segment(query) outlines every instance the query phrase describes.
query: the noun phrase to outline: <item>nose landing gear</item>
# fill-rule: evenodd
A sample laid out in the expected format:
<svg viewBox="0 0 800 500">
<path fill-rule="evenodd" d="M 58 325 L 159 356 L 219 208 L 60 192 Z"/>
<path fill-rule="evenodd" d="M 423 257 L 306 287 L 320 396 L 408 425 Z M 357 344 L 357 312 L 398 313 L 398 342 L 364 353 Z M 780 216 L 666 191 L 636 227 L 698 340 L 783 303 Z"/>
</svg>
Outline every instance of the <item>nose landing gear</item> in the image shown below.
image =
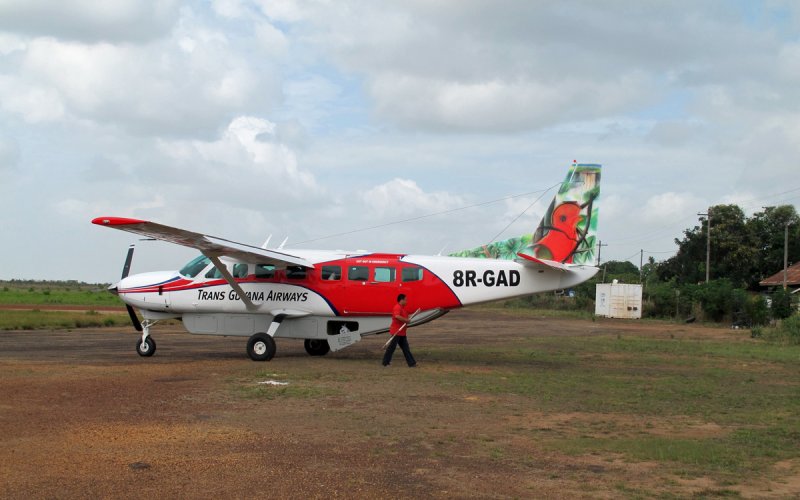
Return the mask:
<svg viewBox="0 0 800 500">
<path fill-rule="evenodd" d="M 155 325 L 158 321 L 148 320 L 146 319 L 141 323 L 142 327 L 142 338 L 137 344 L 136 349 L 138 354 L 143 357 L 150 357 L 156 352 L 156 344 L 153 338 L 150 336 L 149 331 L 150 327 Z"/>
</svg>

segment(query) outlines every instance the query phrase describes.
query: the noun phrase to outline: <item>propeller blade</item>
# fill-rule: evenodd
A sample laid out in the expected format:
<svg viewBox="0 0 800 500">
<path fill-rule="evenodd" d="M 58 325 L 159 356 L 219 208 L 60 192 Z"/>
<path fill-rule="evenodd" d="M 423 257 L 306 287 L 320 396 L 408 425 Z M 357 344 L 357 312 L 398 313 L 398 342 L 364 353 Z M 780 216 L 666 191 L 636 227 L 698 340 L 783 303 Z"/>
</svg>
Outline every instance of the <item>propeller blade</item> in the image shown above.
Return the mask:
<svg viewBox="0 0 800 500">
<path fill-rule="evenodd" d="M 126 307 L 134 327 L 136 330 L 141 332 L 143 328 L 142 327 L 141 323 L 136 314 L 135 310 L 130 305 L 126 305 Z"/>
<path fill-rule="evenodd" d="M 122 272 L 121 279 L 125 279 L 129 274 L 134 251 L 134 244 L 131 244 L 128 251 Z M 132 323 L 135 329 L 141 332 L 143 328 L 141 323 L 137 316 L 135 311 L 132 306 L 126 304 L 126 308 L 130 317 Z M 117 294 L 117 287 L 113 284 L 109 289 L 110 292 Z"/>
<path fill-rule="evenodd" d="M 128 251 L 124 266 L 123 267 L 121 279 L 126 278 L 129 274 L 133 255 L 134 251 L 134 246 L 135 245 L 131 244 Z"/>
</svg>

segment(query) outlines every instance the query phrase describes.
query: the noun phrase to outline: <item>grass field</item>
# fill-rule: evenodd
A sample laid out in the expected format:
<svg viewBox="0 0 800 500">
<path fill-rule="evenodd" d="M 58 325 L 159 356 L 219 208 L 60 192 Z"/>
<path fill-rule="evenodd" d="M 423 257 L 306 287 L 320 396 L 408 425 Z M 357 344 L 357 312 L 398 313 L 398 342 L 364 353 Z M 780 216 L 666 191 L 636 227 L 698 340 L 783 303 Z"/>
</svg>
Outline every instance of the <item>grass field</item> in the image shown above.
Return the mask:
<svg viewBox="0 0 800 500">
<path fill-rule="evenodd" d="M 726 497 L 750 496 L 756 491 L 783 499 L 800 493 L 800 346 L 782 345 L 750 339 L 746 332 L 716 329 L 711 337 L 689 336 L 667 322 L 633 323 L 643 328 L 590 334 L 593 322 L 584 322 L 587 333 L 570 336 L 555 334 L 526 335 L 485 340 L 474 346 L 443 341 L 414 348 L 417 360 L 436 360 L 421 370 L 402 372 L 402 387 L 412 387 L 418 399 L 406 399 L 408 405 L 447 398 L 448 405 L 430 404 L 430 410 L 413 412 L 417 431 L 407 436 L 390 430 L 399 420 L 389 414 L 376 437 L 393 442 L 425 442 L 438 457 L 463 456 L 521 472 L 543 468 L 541 457 L 565 456 L 589 462 L 597 474 L 608 475 L 610 470 L 628 470 L 619 479 L 601 487 L 587 483 L 584 493 L 597 494 L 609 487 L 622 496 L 635 498 Z M 346 417 L 330 423 L 354 432 L 378 410 L 363 402 L 393 396 L 363 383 L 359 376 L 332 371 L 326 364 L 296 372 L 291 365 L 286 373 L 257 372 L 255 380 L 276 376 L 293 381 L 293 390 L 253 385 L 241 379 L 233 383 L 237 395 L 249 399 L 290 400 L 310 397 L 331 408 L 344 398 L 354 406 L 337 410 Z M 780 493 L 788 469 L 794 486 Z M 553 480 L 572 476 L 554 467 Z M 501 314 L 520 319 L 527 314 L 511 311 Z M 375 384 L 389 383 L 384 373 L 379 373 Z M 570 320 L 539 320 L 557 325 Z M 461 427 L 471 430 L 467 433 L 451 430 Z"/>
<path fill-rule="evenodd" d="M 102 314 L 92 310 L 75 312 L 67 311 L 43 311 L 35 309 L 31 310 L 6 310 L 0 311 L 0 330 L 72 329 L 77 328 L 104 327 L 131 326 L 130 319 L 127 313 L 120 313 Z"/>
<path fill-rule="evenodd" d="M 42 282 L 20 281 L 0 281 L 0 304 L 15 305 L 72 305 L 95 306 L 121 306 L 122 304 L 119 298 L 108 292 L 106 284 L 90 284 L 75 282 Z"/>
<path fill-rule="evenodd" d="M 261 484 L 288 494 L 307 491 L 310 497 L 347 492 L 357 484 L 363 498 L 381 495 L 474 498 L 562 497 L 567 498 L 680 498 L 749 497 L 798 498 L 800 487 L 800 346 L 751 339 L 749 332 L 694 324 L 540 317 L 530 311 L 478 309 L 457 311 L 410 333 L 418 368 L 407 369 L 399 353 L 389 370 L 379 367 L 381 339 L 366 339 L 345 350 L 322 358 L 308 357 L 298 341 L 278 339 L 279 353 L 270 363 L 252 363 L 245 357 L 243 341 L 185 334 L 177 324 L 154 333 L 160 345 L 155 357 L 144 360 L 132 353 L 134 336 L 112 331 L 52 333 L 50 351 L 40 351 L 35 334 L 5 332 L 0 339 L 11 339 L 1 367 L 8 391 L 27 386 L 18 404 L 62 398 L 60 410 L 73 416 L 72 429 L 62 435 L 36 430 L 51 428 L 35 408 L 7 406 L 8 420 L 49 451 L 36 460 L 50 460 L 51 455 L 103 473 L 71 476 L 75 492 L 93 491 L 99 495 L 120 489 L 98 489 L 95 477 L 130 479 L 126 464 L 146 459 L 154 468 L 152 489 L 180 496 L 173 478 L 190 476 L 196 483 L 245 497 Z M 95 436 L 96 457 L 75 454 L 69 451 L 72 435 Z M 30 478 L 36 461 L 15 460 L 13 477 Z M 10 453 L 36 455 L 38 448 L 9 440 Z M 147 428 L 147 442 L 106 439 L 105 435 L 136 436 Z M 299 465 L 314 462 L 319 480 L 310 482 Z M 140 408 L 136 412 L 118 412 L 124 394 L 126 408 Z M 394 483 L 387 471 L 412 480 Z M 115 465 L 105 456 L 129 456 Z M 224 455 L 226 465 L 208 469 Z M 263 384 L 272 379 L 288 385 Z"/>
<path fill-rule="evenodd" d="M 671 497 L 683 481 L 703 480 L 707 485 L 698 496 L 740 496 L 757 481 L 781 482 L 780 464 L 800 465 L 800 345 L 749 338 L 743 333 L 706 338 L 632 333 L 628 330 L 594 335 L 524 335 L 484 341 L 477 345 L 425 344 L 415 349 L 417 358 L 437 361 L 426 369 L 404 374 L 405 383 L 413 385 L 419 394 L 471 403 L 468 408 L 451 407 L 447 418 L 481 430 L 466 441 L 447 432 L 440 411 L 415 415 L 420 424 L 414 439 L 431 443 L 438 455 L 460 454 L 523 471 L 538 463 L 530 450 L 565 456 L 599 458 L 609 464 L 656 464 L 667 487 L 655 490 L 646 482 L 620 481 L 612 488 L 626 497 Z M 0 330 L 63 329 L 130 326 L 127 313 L 96 313 L 91 307 L 121 306 L 119 299 L 106 291 L 104 284 L 0 282 L 0 305 L 33 305 L 30 310 L 0 310 Z M 307 399 L 335 405 L 336 400 L 382 399 L 371 387 L 362 387 L 358 374 L 325 371 L 320 364 L 300 372 L 290 365 L 281 376 L 294 381 L 289 387 L 256 386 L 250 378 L 233 378 L 230 384 L 234 397 L 255 401 Z M 473 309 L 479 314 L 540 321 L 584 321 L 587 329 L 596 323 L 588 313 L 507 308 L 491 304 Z M 342 410 L 337 426 L 357 433 L 360 423 L 374 417 L 367 410 Z M 649 328 L 677 329 L 666 322 L 637 322 Z M 86 306 L 86 311 L 38 310 L 58 306 Z M 387 432 L 373 437 L 399 441 L 406 438 Z M 275 374 L 257 371 L 254 380 Z M 480 412 L 481 418 L 464 414 L 464 410 Z"/>
<path fill-rule="evenodd" d="M 521 410 L 566 415 L 579 413 L 588 416 L 566 427 L 550 424 L 518 427 L 513 432 L 527 436 L 550 449 L 571 454 L 620 454 L 630 461 L 658 461 L 677 474 L 693 477 L 710 476 L 722 483 L 735 481 L 743 475 L 759 475 L 780 459 L 797 458 L 800 453 L 800 348 L 738 341 L 655 339 L 603 337 L 581 338 L 530 338 L 510 347 L 463 349 L 429 349 L 420 355 L 446 360 L 464 369 L 431 377 L 430 382 L 470 394 L 506 398 L 525 403 Z"/>
</svg>

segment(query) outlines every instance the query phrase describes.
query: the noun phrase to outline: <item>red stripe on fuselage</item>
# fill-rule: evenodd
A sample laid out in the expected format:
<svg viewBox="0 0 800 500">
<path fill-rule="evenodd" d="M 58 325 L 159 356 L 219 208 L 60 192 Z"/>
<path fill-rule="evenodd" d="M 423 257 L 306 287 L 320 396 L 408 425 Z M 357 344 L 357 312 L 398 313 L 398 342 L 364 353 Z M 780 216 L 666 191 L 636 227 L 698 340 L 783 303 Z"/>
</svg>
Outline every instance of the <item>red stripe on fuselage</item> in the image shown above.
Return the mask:
<svg viewBox="0 0 800 500">
<path fill-rule="evenodd" d="M 440 308 L 449 309 L 461 307 L 461 302 L 449 286 L 434 273 L 424 267 L 402 261 L 403 254 L 369 254 L 317 263 L 314 269 L 308 269 L 305 279 L 289 279 L 285 271 L 277 269 L 273 278 L 258 278 L 254 275 L 236 279 L 237 284 L 245 285 L 274 284 L 293 285 L 305 288 L 320 295 L 337 314 L 344 316 L 363 316 L 390 315 L 399 293 L 406 294 L 408 302 L 405 309 L 412 310 L 420 309 L 425 310 Z M 229 285 L 224 279 L 201 281 L 179 279 L 169 283 L 119 290 L 120 294 L 133 293 L 173 292 Z M 423 268 L 422 281 L 403 281 L 403 269 Z M 351 267 L 361 267 L 367 270 L 367 280 L 349 279 L 348 272 Z M 383 276 L 376 276 L 376 268 L 394 269 L 394 281 L 377 281 L 391 271 L 384 271 Z M 332 280 L 322 273 L 330 273 L 335 265 L 339 267 L 339 279 Z"/>
</svg>

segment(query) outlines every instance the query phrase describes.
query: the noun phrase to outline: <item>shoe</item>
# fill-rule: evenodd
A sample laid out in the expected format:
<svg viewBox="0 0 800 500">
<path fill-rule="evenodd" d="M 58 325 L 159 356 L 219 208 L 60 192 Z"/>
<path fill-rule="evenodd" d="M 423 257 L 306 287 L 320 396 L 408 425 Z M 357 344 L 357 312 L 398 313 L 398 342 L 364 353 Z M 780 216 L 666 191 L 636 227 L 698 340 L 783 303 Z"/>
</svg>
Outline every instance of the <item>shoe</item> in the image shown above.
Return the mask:
<svg viewBox="0 0 800 500">
<path fill-rule="evenodd" d="M 390 362 L 389 364 L 383 364 L 381 365 L 385 368 L 387 368 L 391 366 Z"/>
<path fill-rule="evenodd" d="M 409 365 L 409 368 L 413 368 L 417 367 L 417 364 L 416 363 L 412 365 Z"/>
</svg>

